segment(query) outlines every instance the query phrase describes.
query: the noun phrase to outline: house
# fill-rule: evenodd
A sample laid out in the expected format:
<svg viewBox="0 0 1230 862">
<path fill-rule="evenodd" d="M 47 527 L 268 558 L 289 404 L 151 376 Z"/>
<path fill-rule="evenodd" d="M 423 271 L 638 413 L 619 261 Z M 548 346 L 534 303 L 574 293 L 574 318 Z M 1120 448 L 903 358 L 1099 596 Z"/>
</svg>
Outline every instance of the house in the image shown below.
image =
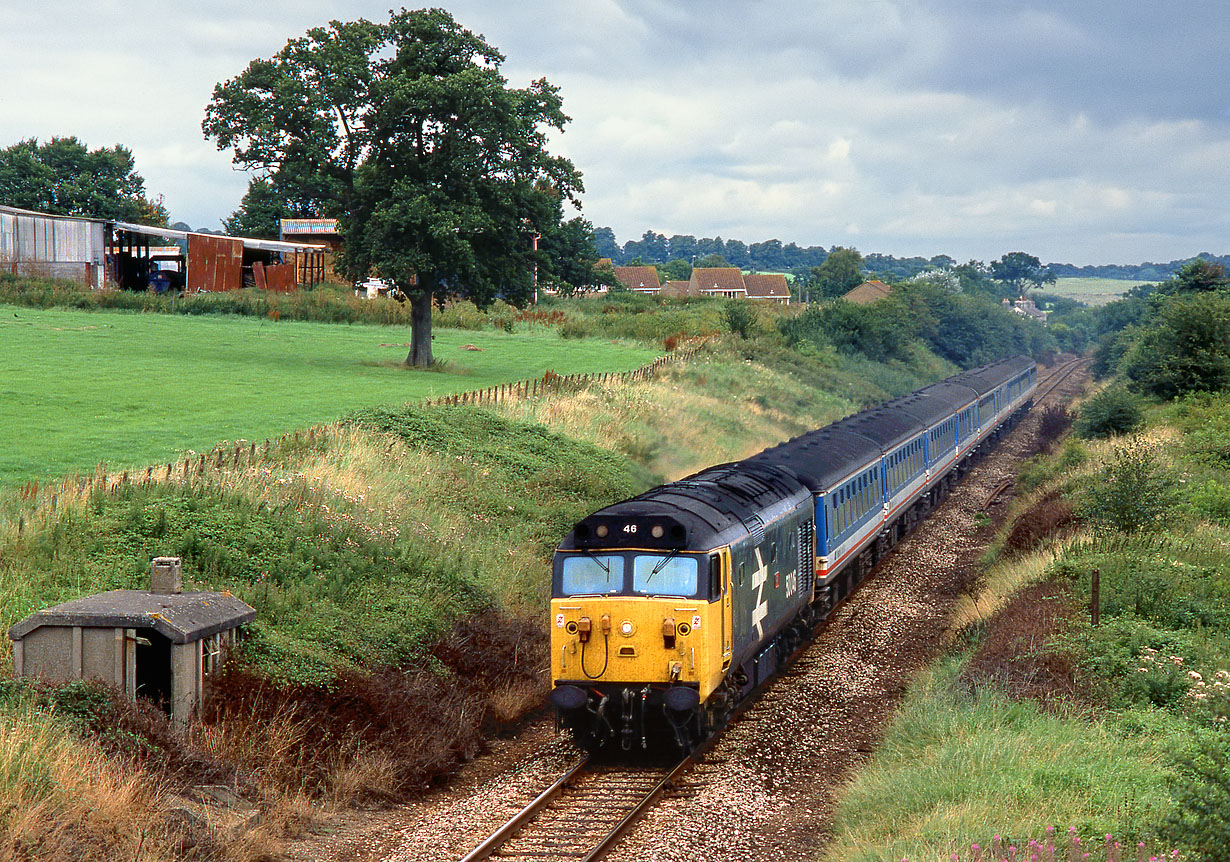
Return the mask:
<svg viewBox="0 0 1230 862">
<path fill-rule="evenodd" d="M 784 275 L 779 273 L 762 273 L 758 274 L 745 274 L 743 278 L 746 289 L 746 294 L 749 299 L 768 301 L 789 305 L 791 298 L 789 286 Z"/>
<path fill-rule="evenodd" d="M 613 268 L 616 278 L 624 288 L 631 291 L 655 295 L 661 293 L 661 285 L 656 268 L 652 266 L 615 266 Z"/>
<path fill-rule="evenodd" d="M 180 557 L 162 557 L 152 560 L 150 591 L 114 590 L 66 602 L 35 613 L 10 628 L 9 636 L 13 643 L 14 677 L 29 676 L 55 681 L 94 679 L 110 684 L 131 697 L 147 696 L 161 703 L 178 725 L 187 724 L 198 708 L 205 679 L 219 667 L 224 648 L 237 642 L 240 626 L 255 619 L 256 610 L 227 592 L 183 592 Z"/>
<path fill-rule="evenodd" d="M 334 268 L 335 254 L 343 247 L 337 219 L 311 218 L 280 219 L 279 240 L 283 242 L 323 246 L 325 250 L 321 257 L 294 253 L 286 255 L 286 262 L 296 264 L 296 283 L 313 283 L 320 281 L 340 283 L 340 279 Z M 318 273 L 311 270 L 314 265 L 322 267 Z"/>
<path fill-rule="evenodd" d="M 845 294 L 840 298 L 858 305 L 867 305 L 885 298 L 890 295 L 892 288 L 880 280 L 870 280 L 862 283 Z"/>
<path fill-rule="evenodd" d="M 1007 297 L 1003 299 L 1003 305 L 1014 312 L 1038 321 L 1042 324 L 1046 326 L 1048 316 L 1048 312 L 1038 309 L 1034 301 L 1026 297 L 1022 297 L 1014 301 L 1010 301 Z"/>
<path fill-rule="evenodd" d="M 27 277 L 43 277 L 69 279 L 94 287 L 101 287 L 110 276 L 106 262 L 108 224 L 105 220 L 54 215 L 0 205 L 0 270 Z"/>
<path fill-rule="evenodd" d="M 693 269 L 690 281 L 690 287 L 697 295 L 718 296 L 732 298 L 746 298 L 748 294 L 743 275 L 738 267 L 703 267 Z"/>
</svg>

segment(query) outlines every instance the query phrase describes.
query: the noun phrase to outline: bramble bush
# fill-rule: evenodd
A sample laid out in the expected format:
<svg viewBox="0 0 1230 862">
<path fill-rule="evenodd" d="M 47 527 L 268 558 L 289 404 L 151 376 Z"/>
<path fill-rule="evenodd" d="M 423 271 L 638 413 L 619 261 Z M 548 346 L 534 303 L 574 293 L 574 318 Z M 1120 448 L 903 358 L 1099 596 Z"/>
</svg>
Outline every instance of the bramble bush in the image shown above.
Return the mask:
<svg viewBox="0 0 1230 862">
<path fill-rule="evenodd" d="M 1139 438 L 1118 449 L 1110 463 L 1095 475 L 1078 506 L 1079 517 L 1085 522 L 1113 529 L 1125 533 L 1147 532 L 1160 529 L 1163 525 L 1162 516 L 1174 501 L 1174 481 L 1159 463 L 1157 450 Z"/>
<path fill-rule="evenodd" d="M 1190 862 L 1222 862 L 1230 851 L 1230 748 L 1223 732 L 1201 741 L 1192 753 L 1179 759 L 1180 772 L 1169 781 L 1176 804 L 1163 826 L 1164 834 L 1186 853 L 1184 858 Z"/>
<path fill-rule="evenodd" d="M 1075 424 L 1075 434 L 1085 438 L 1101 438 L 1132 433 L 1144 424 L 1144 413 L 1138 398 L 1121 387 L 1112 386 L 1102 390 L 1081 405 Z"/>
</svg>

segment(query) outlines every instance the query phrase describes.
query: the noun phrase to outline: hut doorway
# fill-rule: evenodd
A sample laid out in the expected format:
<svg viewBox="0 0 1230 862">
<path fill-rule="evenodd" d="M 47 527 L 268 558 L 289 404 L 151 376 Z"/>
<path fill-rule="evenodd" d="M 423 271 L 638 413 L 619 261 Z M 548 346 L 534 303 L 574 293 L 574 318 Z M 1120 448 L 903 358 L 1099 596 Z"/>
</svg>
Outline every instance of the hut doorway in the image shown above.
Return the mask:
<svg viewBox="0 0 1230 862">
<path fill-rule="evenodd" d="M 152 628 L 136 629 L 136 685 L 135 692 L 137 696 L 150 698 L 169 714 L 172 706 L 172 642 L 168 638 Z"/>
</svg>

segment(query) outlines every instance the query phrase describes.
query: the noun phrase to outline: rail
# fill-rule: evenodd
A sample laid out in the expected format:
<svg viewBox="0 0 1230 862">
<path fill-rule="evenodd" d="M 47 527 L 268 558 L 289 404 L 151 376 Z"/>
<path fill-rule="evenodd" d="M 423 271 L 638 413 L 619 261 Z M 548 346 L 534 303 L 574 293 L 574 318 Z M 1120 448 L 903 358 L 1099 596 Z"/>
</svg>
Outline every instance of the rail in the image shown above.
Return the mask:
<svg viewBox="0 0 1230 862">
<path fill-rule="evenodd" d="M 650 768 L 620 767 L 613 769 L 594 769 L 589 757 L 580 761 L 459 861 L 478 862 L 496 854 L 508 859 L 527 858 L 552 858 L 593 862 L 607 853 L 639 818 L 679 777 L 696 763 L 700 749 L 665 771 Z"/>
</svg>

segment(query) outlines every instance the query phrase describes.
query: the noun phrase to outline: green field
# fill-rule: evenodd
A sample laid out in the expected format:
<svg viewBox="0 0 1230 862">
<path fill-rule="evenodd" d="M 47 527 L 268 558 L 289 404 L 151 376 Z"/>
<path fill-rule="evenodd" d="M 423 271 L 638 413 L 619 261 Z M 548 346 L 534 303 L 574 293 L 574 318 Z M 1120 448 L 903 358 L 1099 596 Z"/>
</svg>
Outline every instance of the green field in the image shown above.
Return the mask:
<svg viewBox="0 0 1230 862">
<path fill-rule="evenodd" d="M 0 436 L 0 485 L 47 479 L 105 462 L 114 468 L 165 462 L 188 450 L 204 451 L 224 440 L 259 440 L 307 425 L 334 420 L 349 410 L 381 403 L 402 403 L 541 375 L 548 370 L 561 374 L 627 370 L 646 363 L 657 354 L 652 348 L 580 339 L 562 340 L 554 329 L 515 333 L 436 329 L 433 350 L 444 371 L 408 370 L 401 364 L 408 350 L 409 328 L 293 322 L 248 318 L 41 310 L 0 305 Z"/>
<path fill-rule="evenodd" d="M 1121 279 L 1082 277 L 1065 277 L 1057 279 L 1055 284 L 1043 287 L 1043 292 L 1069 298 L 1093 306 L 1100 306 L 1121 298 L 1131 288 L 1148 282 Z"/>
</svg>

